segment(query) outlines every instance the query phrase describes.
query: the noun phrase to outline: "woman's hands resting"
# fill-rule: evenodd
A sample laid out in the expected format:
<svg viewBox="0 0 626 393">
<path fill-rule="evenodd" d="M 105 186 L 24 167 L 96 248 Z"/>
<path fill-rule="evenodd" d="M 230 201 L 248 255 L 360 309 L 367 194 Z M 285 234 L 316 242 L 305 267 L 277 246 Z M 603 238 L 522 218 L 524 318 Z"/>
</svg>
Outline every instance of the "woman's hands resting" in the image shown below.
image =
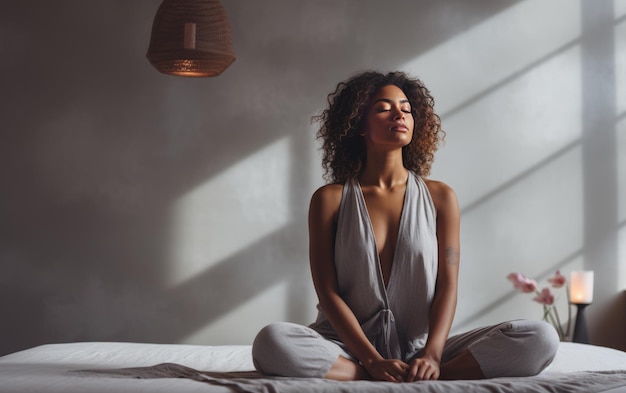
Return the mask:
<svg viewBox="0 0 626 393">
<path fill-rule="evenodd" d="M 424 380 L 435 380 L 439 379 L 440 373 L 440 366 L 439 362 L 431 357 L 427 356 L 422 356 L 424 357 L 417 358 L 411 361 L 406 381 L 409 382 Z"/>
<path fill-rule="evenodd" d="M 364 366 L 371 377 L 375 380 L 393 382 L 411 382 L 425 380 L 437 380 L 440 374 L 439 363 L 434 359 L 427 356 L 412 360 L 410 365 L 400 360 L 394 359 L 383 359 L 375 360 Z"/>
<path fill-rule="evenodd" d="M 409 365 L 402 361 L 394 359 L 378 359 L 372 361 L 368 364 L 364 364 L 365 369 L 373 380 L 393 382 L 405 382 L 408 374 Z"/>
</svg>

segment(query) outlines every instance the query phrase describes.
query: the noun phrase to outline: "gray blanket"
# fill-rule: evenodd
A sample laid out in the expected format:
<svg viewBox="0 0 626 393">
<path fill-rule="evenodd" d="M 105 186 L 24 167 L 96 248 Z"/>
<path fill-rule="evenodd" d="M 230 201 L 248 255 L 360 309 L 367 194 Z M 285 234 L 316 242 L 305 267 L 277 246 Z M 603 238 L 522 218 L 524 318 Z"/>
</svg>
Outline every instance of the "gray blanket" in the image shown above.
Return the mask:
<svg viewBox="0 0 626 393">
<path fill-rule="evenodd" d="M 532 377 L 500 378 L 476 381 L 428 381 L 409 383 L 372 382 L 368 381 L 342 382 L 309 378 L 295 378 L 267 377 L 254 372 L 234 372 L 222 373 L 196 370 L 179 364 L 164 363 L 150 367 L 98 370 L 83 370 L 78 372 L 92 375 L 96 374 L 106 377 L 155 378 L 185 378 L 213 385 L 228 387 L 234 392 L 267 393 L 319 393 L 323 392 L 342 393 L 385 393 L 517 393 L 619 393 L 626 392 L 626 370 L 566 373 L 548 373 Z"/>
</svg>

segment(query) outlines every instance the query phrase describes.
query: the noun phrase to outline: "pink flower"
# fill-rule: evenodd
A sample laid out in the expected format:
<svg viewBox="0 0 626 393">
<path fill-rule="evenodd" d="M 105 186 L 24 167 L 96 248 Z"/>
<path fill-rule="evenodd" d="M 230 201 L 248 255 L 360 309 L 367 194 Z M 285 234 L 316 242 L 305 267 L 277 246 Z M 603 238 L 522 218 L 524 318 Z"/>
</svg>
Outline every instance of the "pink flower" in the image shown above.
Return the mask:
<svg viewBox="0 0 626 393">
<path fill-rule="evenodd" d="M 513 283 L 514 287 L 524 293 L 530 293 L 536 291 L 537 287 L 537 282 L 534 280 L 528 278 L 520 273 L 510 273 L 506 278 Z"/>
<path fill-rule="evenodd" d="M 549 288 L 545 287 L 547 288 L 542 289 L 542 290 L 533 300 L 541 304 L 546 305 L 552 305 L 554 302 L 554 297 L 551 293 Z"/>
<path fill-rule="evenodd" d="M 553 288 L 561 288 L 567 282 L 566 277 L 561 274 L 559 270 L 557 270 L 554 275 L 550 278 L 547 281 L 551 283 Z"/>
<path fill-rule="evenodd" d="M 543 305 L 544 314 L 542 319 L 552 324 L 557 331 L 561 339 L 568 336 L 570 331 L 570 307 L 568 307 L 567 330 L 564 330 L 559 317 L 557 308 L 554 304 L 555 300 L 555 296 L 551 293 L 550 287 L 544 287 L 540 293 L 537 289 L 537 282 L 527 277 L 520 273 L 515 272 L 509 274 L 506 278 L 512 282 L 515 288 L 525 293 L 535 292 L 536 296 L 532 300 Z M 548 279 L 552 287 L 557 288 L 563 287 L 566 283 L 565 277 L 557 270 L 553 276 Z"/>
</svg>

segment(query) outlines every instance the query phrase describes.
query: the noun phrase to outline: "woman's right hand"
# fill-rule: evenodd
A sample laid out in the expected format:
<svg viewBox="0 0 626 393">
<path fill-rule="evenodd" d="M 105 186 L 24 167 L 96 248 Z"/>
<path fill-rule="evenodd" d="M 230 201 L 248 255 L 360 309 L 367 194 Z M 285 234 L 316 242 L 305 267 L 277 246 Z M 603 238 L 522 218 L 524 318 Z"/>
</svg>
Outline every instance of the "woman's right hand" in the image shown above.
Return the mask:
<svg viewBox="0 0 626 393">
<path fill-rule="evenodd" d="M 363 365 L 372 378 L 373 380 L 393 382 L 405 382 L 409 371 L 409 365 L 397 359 L 378 359 Z"/>
</svg>

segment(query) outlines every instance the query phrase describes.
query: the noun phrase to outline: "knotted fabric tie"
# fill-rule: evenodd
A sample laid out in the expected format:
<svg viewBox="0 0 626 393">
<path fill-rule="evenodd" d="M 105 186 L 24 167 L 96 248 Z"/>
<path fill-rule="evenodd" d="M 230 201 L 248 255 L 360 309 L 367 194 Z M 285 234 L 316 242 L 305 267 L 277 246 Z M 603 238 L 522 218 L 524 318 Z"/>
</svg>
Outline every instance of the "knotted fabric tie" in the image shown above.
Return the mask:
<svg viewBox="0 0 626 393">
<path fill-rule="evenodd" d="M 378 349 L 382 356 L 388 359 L 401 359 L 401 350 L 398 344 L 398 339 L 394 316 L 390 309 L 384 309 L 379 312 L 379 318 L 381 326 Z"/>
</svg>

